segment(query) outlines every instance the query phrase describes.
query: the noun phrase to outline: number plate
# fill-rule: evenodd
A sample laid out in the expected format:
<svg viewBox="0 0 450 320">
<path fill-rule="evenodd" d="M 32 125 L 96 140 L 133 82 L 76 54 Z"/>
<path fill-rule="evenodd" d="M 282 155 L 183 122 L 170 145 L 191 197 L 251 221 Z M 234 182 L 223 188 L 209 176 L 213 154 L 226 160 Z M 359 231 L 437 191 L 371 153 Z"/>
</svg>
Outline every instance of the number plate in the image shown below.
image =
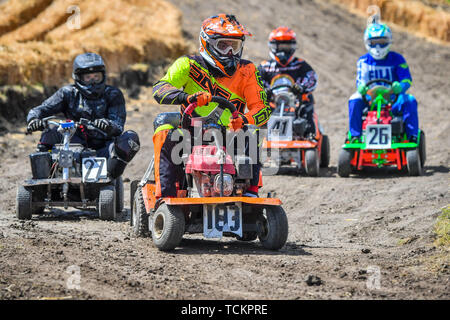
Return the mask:
<svg viewBox="0 0 450 320">
<path fill-rule="evenodd" d="M 366 149 L 387 149 L 391 147 L 391 141 L 392 137 L 391 130 L 391 125 L 368 125 L 366 128 Z"/>
<path fill-rule="evenodd" d="M 104 179 L 107 178 L 107 163 L 106 158 L 100 157 L 90 157 L 82 159 L 82 177 L 83 182 L 96 182 L 100 179 Z"/>
<path fill-rule="evenodd" d="M 267 127 L 268 127 L 268 141 L 292 141 L 292 117 L 271 116 L 269 119 Z"/>
<path fill-rule="evenodd" d="M 237 203 L 235 204 L 208 204 L 203 206 L 203 231 L 205 238 L 222 238 L 224 232 L 230 232 L 242 237 L 242 203 Z"/>
</svg>

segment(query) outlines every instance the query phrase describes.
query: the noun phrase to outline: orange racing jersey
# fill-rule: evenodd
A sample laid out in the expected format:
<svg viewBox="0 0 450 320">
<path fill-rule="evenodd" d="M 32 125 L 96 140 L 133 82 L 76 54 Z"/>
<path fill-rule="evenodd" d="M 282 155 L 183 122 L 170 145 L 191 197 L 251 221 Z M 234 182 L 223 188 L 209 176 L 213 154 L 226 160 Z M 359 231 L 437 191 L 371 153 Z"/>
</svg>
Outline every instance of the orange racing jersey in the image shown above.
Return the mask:
<svg viewBox="0 0 450 320">
<path fill-rule="evenodd" d="M 258 71 L 252 62 L 241 59 L 236 71 L 232 77 L 217 77 L 212 74 L 201 56 L 184 56 L 179 58 L 171 65 L 163 78 L 154 85 L 153 92 L 153 96 L 158 103 L 165 104 L 182 104 L 181 112 L 187 107 L 186 102 L 187 96 L 200 91 L 204 91 L 208 92 L 212 95 L 224 97 L 234 104 L 246 123 L 258 126 L 265 124 L 268 120 L 272 111 L 267 102 L 267 96 Z M 199 116 L 207 116 L 218 104 L 211 101 L 208 105 L 196 107 L 194 111 Z M 223 126 L 227 126 L 231 117 L 231 113 L 227 108 L 221 116 L 220 121 Z"/>
</svg>

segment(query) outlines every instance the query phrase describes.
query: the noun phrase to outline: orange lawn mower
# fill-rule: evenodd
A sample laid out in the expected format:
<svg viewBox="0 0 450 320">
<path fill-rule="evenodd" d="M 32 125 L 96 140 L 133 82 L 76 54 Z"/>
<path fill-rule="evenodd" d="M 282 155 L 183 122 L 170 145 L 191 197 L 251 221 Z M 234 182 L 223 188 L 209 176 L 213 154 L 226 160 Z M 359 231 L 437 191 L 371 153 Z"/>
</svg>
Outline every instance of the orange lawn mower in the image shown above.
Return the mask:
<svg viewBox="0 0 450 320">
<path fill-rule="evenodd" d="M 175 128 L 186 121 L 185 117 L 190 117 L 191 125 L 204 135 L 208 131 L 213 138 L 208 142 L 201 140 L 202 144 L 193 146 L 191 153 L 182 157 L 185 175 L 183 184 L 177 183 L 177 197 L 156 197 L 156 181 L 151 179 L 154 174 L 154 159 L 150 164 L 141 181 L 133 181 L 131 185 L 131 198 L 132 202 L 131 221 L 133 232 L 139 236 L 151 236 L 157 248 L 164 251 L 173 249 L 179 246 L 184 234 L 203 233 L 204 238 L 234 237 L 242 241 L 251 241 L 259 239 L 264 248 L 274 250 L 282 248 L 287 240 L 288 232 L 288 222 L 286 214 L 281 205 L 280 199 L 269 197 L 264 198 L 243 196 L 250 184 L 253 172 L 249 157 L 238 156 L 234 159 L 220 143 L 226 137 L 226 127 L 218 124 L 223 111 L 228 109 L 235 119 L 238 114 L 235 106 L 225 98 L 213 96 L 212 102 L 218 104 L 209 115 L 202 117 L 191 116 L 196 104 L 189 105 L 182 114 L 178 113 L 178 117 L 175 122 Z"/>
<path fill-rule="evenodd" d="M 264 169 L 265 173 L 273 171 L 272 168 L 279 168 L 282 166 L 288 166 L 296 168 L 299 173 L 303 168 L 308 176 L 318 176 L 320 172 L 320 167 L 328 167 L 330 159 L 330 145 L 328 136 L 323 134 L 323 129 L 319 123 L 317 115 L 314 113 L 313 117 L 316 130 L 313 138 L 306 137 L 308 122 L 301 114 L 304 114 L 303 109 L 309 107 L 308 103 L 303 103 L 292 91 L 294 80 L 288 75 L 279 75 L 273 79 L 271 87 L 273 95 L 273 112 L 267 124 L 267 137 L 263 142 L 263 155 Z"/>
</svg>

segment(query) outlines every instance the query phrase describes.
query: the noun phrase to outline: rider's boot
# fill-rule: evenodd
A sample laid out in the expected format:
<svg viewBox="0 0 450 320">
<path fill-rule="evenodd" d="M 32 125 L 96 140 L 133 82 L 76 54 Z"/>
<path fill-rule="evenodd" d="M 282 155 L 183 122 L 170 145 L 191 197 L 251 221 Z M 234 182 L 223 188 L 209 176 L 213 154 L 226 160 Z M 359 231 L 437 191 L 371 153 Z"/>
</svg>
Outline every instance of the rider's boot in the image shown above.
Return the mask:
<svg viewBox="0 0 450 320">
<path fill-rule="evenodd" d="M 140 148 L 140 142 L 137 133 L 131 130 L 127 130 L 115 139 L 113 146 L 110 152 L 110 156 L 108 160 L 108 173 L 111 178 L 116 179 L 122 175 L 127 165 L 134 157 Z"/>
</svg>

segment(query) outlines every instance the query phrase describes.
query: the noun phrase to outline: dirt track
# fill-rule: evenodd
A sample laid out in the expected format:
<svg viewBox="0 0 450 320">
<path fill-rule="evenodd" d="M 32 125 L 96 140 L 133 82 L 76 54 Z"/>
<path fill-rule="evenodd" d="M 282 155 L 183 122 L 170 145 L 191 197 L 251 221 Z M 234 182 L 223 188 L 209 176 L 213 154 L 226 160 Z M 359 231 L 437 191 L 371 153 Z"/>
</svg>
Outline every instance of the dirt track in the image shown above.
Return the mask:
<svg viewBox="0 0 450 320">
<path fill-rule="evenodd" d="M 265 251 L 258 242 L 244 243 L 233 240 L 211 241 L 188 235 L 173 253 L 158 252 L 149 239 L 135 238 L 130 234 L 128 196 L 124 216 L 119 222 L 103 222 L 92 214 L 65 214 L 59 211 L 23 223 L 14 218 L 16 185 L 29 174 L 27 154 L 33 150 L 39 135 L 25 136 L 11 133 L 0 138 L 0 143 L 5 152 L 0 155 L 0 242 L 0 299 L 56 297 L 107 299 L 435 299 L 450 299 L 449 253 L 433 247 L 433 225 L 442 207 L 449 204 L 448 179 L 450 113 L 448 99 L 450 56 L 448 48 L 435 45 L 394 30 L 394 49 L 404 54 L 411 68 L 414 82 L 411 91 L 418 99 L 421 124 L 427 135 L 427 160 L 425 176 L 411 177 L 393 170 L 371 171 L 345 179 L 336 175 L 337 155 L 347 129 L 347 100 L 355 87 L 356 60 L 364 51 L 362 36 L 366 21 L 321 1 L 281 1 L 267 3 L 261 10 L 261 1 L 231 1 L 225 5 L 218 1 L 172 1 L 183 10 L 185 35 L 195 50 L 201 21 L 208 16 L 221 11 L 232 12 L 255 35 L 246 42 L 244 56 L 258 63 L 267 56 L 266 38 L 271 29 L 279 24 L 287 24 L 296 30 L 300 40 L 299 55 L 305 58 L 319 73 L 319 86 L 315 95 L 317 102 L 316 109 L 323 127 L 330 137 L 332 152 L 330 169 L 321 171 L 321 178 L 298 177 L 286 171 L 279 176 L 265 177 L 263 192 L 275 191 L 282 200 L 289 219 L 289 236 L 287 245 L 278 252 Z M 126 127 L 136 129 L 141 137 L 142 149 L 127 169 L 124 177 L 140 179 L 152 154 L 150 123 L 157 112 L 175 109 L 152 105 L 150 89 L 142 94 L 141 99 L 128 101 L 129 118 Z M 81 290 L 66 290 L 67 268 L 72 265 L 79 266 L 81 273 Z M 378 267 L 380 271 L 380 288 L 371 290 L 365 285 Z M 310 274 L 323 280 L 321 285 L 310 286 L 304 281 Z"/>
</svg>

